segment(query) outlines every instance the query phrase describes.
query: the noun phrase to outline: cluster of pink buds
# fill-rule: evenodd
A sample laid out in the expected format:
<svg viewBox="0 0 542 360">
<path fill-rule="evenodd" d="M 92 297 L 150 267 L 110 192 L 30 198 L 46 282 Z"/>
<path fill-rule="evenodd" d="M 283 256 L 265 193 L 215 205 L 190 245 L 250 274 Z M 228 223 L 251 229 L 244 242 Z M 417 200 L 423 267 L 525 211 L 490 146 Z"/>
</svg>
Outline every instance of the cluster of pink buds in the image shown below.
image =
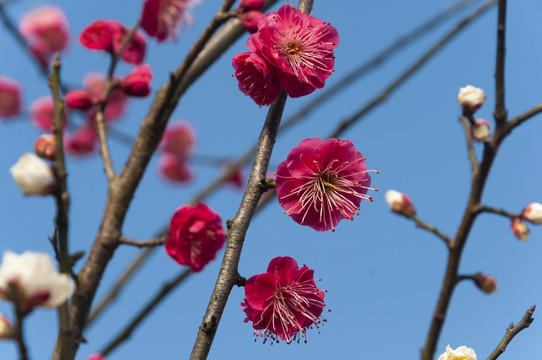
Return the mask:
<svg viewBox="0 0 542 360">
<path fill-rule="evenodd" d="M 188 163 L 188 161 L 193 152 L 195 145 L 195 133 L 191 125 L 185 121 L 177 121 L 169 124 L 163 135 L 159 149 L 162 153 L 158 165 L 160 175 L 167 180 L 173 183 L 181 183 L 189 181 L 193 178 L 193 172 Z"/>
<path fill-rule="evenodd" d="M 24 15 L 19 25 L 19 30 L 22 36 L 28 41 L 30 50 L 43 68 L 47 68 L 54 54 L 63 52 L 67 48 L 70 38 L 70 33 L 66 17 L 60 8 L 52 6 L 45 6 L 34 10 Z"/>
<path fill-rule="evenodd" d="M 238 10 L 238 15 L 241 20 L 242 24 L 246 30 L 252 34 L 258 31 L 258 25 L 259 21 L 263 18 L 263 13 L 261 12 L 263 9 L 265 1 L 263 0 L 241 0 Z"/>
<path fill-rule="evenodd" d="M 251 97 L 258 106 L 269 105 L 277 99 L 282 88 L 292 97 L 301 97 L 309 94 L 325 85 L 325 81 L 334 70 L 334 50 L 339 42 L 339 36 L 335 28 L 329 24 L 302 12 L 289 5 L 284 5 L 275 12 L 271 12 L 260 19 L 257 24 L 257 31 L 251 35 L 247 41 L 247 45 L 251 52 L 244 52 L 235 56 L 232 61 L 239 88 L 244 94 Z"/>
</svg>

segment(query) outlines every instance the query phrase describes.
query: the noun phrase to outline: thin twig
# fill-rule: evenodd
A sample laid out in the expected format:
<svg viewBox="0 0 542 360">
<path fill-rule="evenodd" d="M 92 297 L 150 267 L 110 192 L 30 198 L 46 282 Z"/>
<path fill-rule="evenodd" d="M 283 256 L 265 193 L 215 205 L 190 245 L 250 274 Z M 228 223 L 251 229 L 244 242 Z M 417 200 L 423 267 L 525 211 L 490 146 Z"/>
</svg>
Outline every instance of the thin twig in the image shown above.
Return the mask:
<svg viewBox="0 0 542 360">
<path fill-rule="evenodd" d="M 114 284 L 108 292 L 107 295 L 102 298 L 89 317 L 87 324 L 87 328 L 102 314 L 105 309 L 110 304 L 115 300 L 123 287 L 125 285 L 135 272 L 148 257 L 152 252 L 152 248 L 148 248 L 143 251 L 141 251 L 134 261 L 132 261 L 119 278 Z"/>
<path fill-rule="evenodd" d="M 499 0 L 498 11 L 497 42 L 496 66 L 495 75 L 495 102 L 496 100 L 494 116 L 497 127 L 504 125 L 508 117 L 505 104 L 505 56 L 506 48 L 505 44 L 507 4 L 507 0 Z"/>
<path fill-rule="evenodd" d="M 68 242 L 68 219 L 70 200 L 66 180 L 67 174 L 65 166 L 63 143 L 63 123 L 65 106 L 64 101 L 60 96 L 59 85 L 61 61 L 58 55 L 53 59 L 52 72 L 49 77 L 49 86 L 51 90 L 54 103 L 54 119 L 52 128 L 55 138 L 55 156 L 54 171 L 56 182 L 56 189 L 54 193 L 57 207 L 56 224 L 56 244 L 58 247 L 58 256 L 60 268 L 60 272 L 71 275 L 72 271 L 69 253 Z M 59 325 L 58 341 L 59 345 L 55 351 L 59 351 L 59 358 L 62 360 L 71 358 L 70 343 L 72 342 L 69 329 L 68 304 L 66 302 L 58 307 Z"/>
<path fill-rule="evenodd" d="M 437 228 L 421 220 L 417 215 L 407 212 L 397 211 L 396 213 L 400 215 L 404 216 L 412 220 L 416 223 L 417 227 L 427 230 L 435 235 L 445 242 L 445 243 L 449 249 L 453 241 L 452 239 Z"/>
<path fill-rule="evenodd" d="M 478 170 L 479 163 L 474 150 L 472 134 L 471 129 L 471 125 L 468 120 L 468 118 L 464 116 L 460 116 L 459 118 L 465 132 L 465 136 L 467 143 L 467 147 L 469 159 L 471 164 L 471 168 L 473 173 Z"/>
<path fill-rule="evenodd" d="M 508 122 L 505 127 L 505 130 L 507 134 L 520 125 L 524 122 L 528 120 L 538 114 L 542 112 L 542 104 L 539 104 L 522 114 L 518 116 L 517 116 Z"/>
<path fill-rule="evenodd" d="M 503 209 L 484 206 L 481 205 L 474 210 L 477 211 L 481 213 L 484 212 L 492 213 L 504 216 L 512 220 L 521 216 L 521 214 L 509 212 Z"/>
<path fill-rule="evenodd" d="M 20 302 L 18 289 L 16 283 L 8 283 L 8 287 L 9 295 L 12 301 L 15 315 L 15 330 L 14 328 L 16 342 L 19 350 L 20 360 L 29 360 L 27 347 L 25 341 L 24 337 L 23 324 L 25 315 Z"/>
<path fill-rule="evenodd" d="M 104 347 L 100 354 L 107 355 L 119 345 L 128 339 L 136 328 L 146 316 L 150 314 L 152 310 L 156 309 L 158 304 L 165 299 L 168 294 L 188 277 L 191 273 L 190 267 L 179 273 L 175 278 L 163 285 L 160 291 L 141 309 L 130 323 Z"/>
<path fill-rule="evenodd" d="M 164 245 L 164 244 L 168 237 L 168 235 L 165 235 L 160 237 L 149 240 L 142 241 L 140 240 L 135 240 L 128 238 L 124 237 L 120 237 L 119 239 L 119 243 L 123 244 L 136 246 L 140 248 L 145 247 L 152 247 Z"/>
<path fill-rule="evenodd" d="M 507 329 L 505 335 L 500 343 L 493 352 L 486 360 L 494 360 L 498 358 L 506 349 L 508 345 L 517 334 L 523 330 L 529 327 L 534 320 L 532 316 L 537 305 L 533 305 L 532 307 L 528 309 L 521 320 L 515 327 L 512 322 Z"/>
</svg>

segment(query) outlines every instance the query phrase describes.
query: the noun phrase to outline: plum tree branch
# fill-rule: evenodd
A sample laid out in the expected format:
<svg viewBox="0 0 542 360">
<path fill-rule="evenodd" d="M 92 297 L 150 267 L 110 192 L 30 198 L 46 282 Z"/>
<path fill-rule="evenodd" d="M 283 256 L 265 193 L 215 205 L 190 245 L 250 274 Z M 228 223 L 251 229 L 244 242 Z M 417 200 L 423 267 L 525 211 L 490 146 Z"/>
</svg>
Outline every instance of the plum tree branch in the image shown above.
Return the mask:
<svg viewBox="0 0 542 360">
<path fill-rule="evenodd" d="M 496 348 L 492 353 L 486 360 L 494 360 L 498 358 L 506 349 L 508 345 L 518 333 L 525 329 L 529 327 L 534 320 L 532 316 L 535 310 L 536 306 L 534 305 L 527 310 L 523 317 L 517 325 L 511 323 L 506 332 L 502 340 Z"/>
</svg>

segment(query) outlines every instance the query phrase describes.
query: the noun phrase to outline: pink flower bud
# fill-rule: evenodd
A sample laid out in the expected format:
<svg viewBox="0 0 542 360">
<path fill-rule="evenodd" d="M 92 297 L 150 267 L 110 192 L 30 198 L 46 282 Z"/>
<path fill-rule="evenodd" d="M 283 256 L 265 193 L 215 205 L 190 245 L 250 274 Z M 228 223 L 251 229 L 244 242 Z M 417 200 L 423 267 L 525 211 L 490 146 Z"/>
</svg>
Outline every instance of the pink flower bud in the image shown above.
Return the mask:
<svg viewBox="0 0 542 360">
<path fill-rule="evenodd" d="M 103 355 L 99 354 L 92 354 L 88 356 L 86 360 L 105 360 L 105 357 Z"/>
<path fill-rule="evenodd" d="M 181 159 L 169 153 L 165 153 L 161 155 L 158 165 L 158 170 L 160 175 L 165 179 L 173 183 L 181 183 L 190 181 L 193 177 L 193 173 L 190 167 L 185 159 Z"/>
<path fill-rule="evenodd" d="M 168 125 L 162 137 L 160 145 L 160 150 L 181 159 L 185 159 L 191 155 L 195 146 L 195 132 L 189 122 L 181 120 L 178 120 Z"/>
<path fill-rule="evenodd" d="M 489 275 L 479 273 L 474 276 L 474 281 L 477 287 L 482 291 L 487 294 L 490 294 L 498 290 L 498 286 L 497 282 L 495 278 Z"/>
<path fill-rule="evenodd" d="M 520 240 L 524 240 L 524 241 L 528 240 L 529 235 L 530 231 L 526 224 L 523 222 L 521 218 L 516 218 L 512 220 L 511 227 L 514 235 Z"/>
<path fill-rule="evenodd" d="M 75 109 L 86 110 L 93 106 L 90 96 L 89 92 L 86 90 L 74 90 L 68 92 L 65 97 L 66 102 L 66 106 L 69 108 Z"/>
<path fill-rule="evenodd" d="M 0 339 L 10 339 L 14 338 L 15 335 L 14 330 L 12 325 L 8 320 L 3 314 L 0 314 Z"/>
<path fill-rule="evenodd" d="M 249 11 L 253 10 L 260 11 L 263 9 L 265 1 L 263 0 L 241 0 L 239 7 L 245 11 Z"/>
<path fill-rule="evenodd" d="M 165 249 L 168 255 L 180 264 L 191 267 L 192 272 L 200 272 L 209 262 L 215 258 L 217 252 L 223 247 L 225 240 L 225 234 L 222 225 L 222 221 L 219 214 L 215 213 L 210 207 L 203 203 L 200 203 L 195 206 L 187 205 L 178 208 L 174 213 L 169 226 L 170 234 L 165 244 Z"/>
<path fill-rule="evenodd" d="M 412 214 L 413 216 L 416 212 L 416 211 L 411 200 L 408 195 L 399 192 L 394 190 L 388 190 L 385 195 L 385 198 L 392 211 L 400 213 Z"/>
<path fill-rule="evenodd" d="M 231 177 L 226 181 L 226 183 L 232 185 L 237 188 L 242 189 L 244 188 L 246 184 L 245 179 L 245 175 L 243 169 L 240 167 L 238 167 Z M 229 169 L 230 164 L 228 163 L 227 163 L 223 165 L 223 170 Z"/>
<path fill-rule="evenodd" d="M 490 137 L 490 124 L 487 120 L 477 119 L 475 121 L 475 126 L 474 124 L 471 128 L 471 132 L 472 138 L 476 141 L 482 142 L 487 141 Z"/>
<path fill-rule="evenodd" d="M 102 19 L 99 19 L 86 26 L 81 32 L 78 39 L 80 44 L 85 47 L 92 50 L 100 50 L 109 51 L 112 46 L 112 30 L 108 22 Z"/>
<path fill-rule="evenodd" d="M 21 98 L 21 89 L 19 84 L 15 81 L 5 77 L 0 76 L 0 121 L 10 117 L 13 117 L 19 114 L 22 101 Z"/>
<path fill-rule="evenodd" d="M 251 11 L 245 12 L 241 17 L 242 24 L 245 29 L 250 33 L 252 34 L 257 32 L 258 28 L 258 23 L 263 16 L 263 14 L 259 11 L 253 10 Z"/>
<path fill-rule="evenodd" d="M 542 222 L 542 204 L 537 202 L 533 202 L 528 205 L 523 211 L 521 215 L 521 217 L 525 220 L 530 222 L 534 224 L 541 224 Z"/>
<path fill-rule="evenodd" d="M 464 111 L 467 111 L 473 113 L 481 107 L 485 101 L 486 97 L 484 91 L 471 85 L 467 85 L 466 87 L 460 88 L 457 98 Z"/>
<path fill-rule="evenodd" d="M 50 132 L 52 131 L 51 128 L 53 124 L 54 118 L 54 104 L 52 98 L 49 96 L 45 96 L 40 98 L 39 98 L 32 103 L 30 110 L 31 121 L 34 126 L 39 129 Z"/>
<path fill-rule="evenodd" d="M 54 161 L 56 156 L 55 137 L 50 134 L 44 134 L 37 138 L 34 144 L 34 150 L 37 156 L 43 159 Z"/>
<path fill-rule="evenodd" d="M 151 91 L 150 86 L 150 81 L 152 80 L 152 76 L 151 69 L 149 65 L 141 65 L 135 69 L 122 80 L 122 89 L 126 95 L 130 96 L 139 97 L 144 97 L 149 95 Z"/>
<path fill-rule="evenodd" d="M 49 165 L 32 153 L 26 153 L 21 156 L 16 164 L 11 167 L 10 171 L 15 181 L 25 196 L 32 195 L 46 195 L 50 194 L 54 187 L 54 181 L 55 181 L 52 170 Z"/>
<path fill-rule="evenodd" d="M 65 136 L 65 147 L 68 154 L 78 156 L 85 156 L 94 153 L 98 139 L 96 131 L 92 126 L 86 126 L 76 130 L 72 133 Z"/>
</svg>

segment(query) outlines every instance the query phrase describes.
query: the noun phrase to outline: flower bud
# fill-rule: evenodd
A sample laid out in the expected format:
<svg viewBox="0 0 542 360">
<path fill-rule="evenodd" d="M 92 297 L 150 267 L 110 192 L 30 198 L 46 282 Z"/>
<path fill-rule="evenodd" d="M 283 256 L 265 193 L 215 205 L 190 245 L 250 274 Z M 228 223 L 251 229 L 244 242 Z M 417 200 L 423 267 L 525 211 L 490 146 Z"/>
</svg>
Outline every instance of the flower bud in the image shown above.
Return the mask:
<svg viewBox="0 0 542 360">
<path fill-rule="evenodd" d="M 32 195 L 46 195 L 50 194 L 54 187 L 54 178 L 52 170 L 48 164 L 32 153 L 26 153 L 21 156 L 16 164 L 11 167 L 10 171 L 15 181 L 25 196 Z"/>
<path fill-rule="evenodd" d="M 44 96 L 34 101 L 31 106 L 30 111 L 31 122 L 37 129 L 51 132 L 51 128 L 53 124 L 54 120 L 54 104 L 52 98 L 49 96 Z"/>
<path fill-rule="evenodd" d="M 484 91 L 471 85 L 467 85 L 466 87 L 460 88 L 457 98 L 464 111 L 467 111 L 473 113 L 481 107 L 485 101 L 486 97 Z"/>
<path fill-rule="evenodd" d="M 43 159 L 54 161 L 56 156 L 55 137 L 50 134 L 44 134 L 37 138 L 34 144 L 34 150 L 37 156 Z"/>
<path fill-rule="evenodd" d="M 411 200 L 408 195 L 399 192 L 394 190 L 388 190 L 385 195 L 385 198 L 391 209 L 394 212 L 410 214 L 415 215 L 416 211 Z"/>
<path fill-rule="evenodd" d="M 193 172 L 188 163 L 186 159 L 183 159 L 169 153 L 163 153 L 160 158 L 158 165 L 158 169 L 159 173 L 162 177 L 170 182 L 175 183 L 181 183 L 190 181 L 194 177 Z"/>
<path fill-rule="evenodd" d="M 68 154 L 78 156 L 85 156 L 94 153 L 95 148 L 98 141 L 98 136 L 95 129 L 91 126 L 87 126 L 77 129 L 72 133 L 67 135 L 65 138 L 65 147 Z"/>
<path fill-rule="evenodd" d="M 87 357 L 87 360 L 105 360 L 105 357 L 103 355 L 99 354 L 92 354 Z"/>
<path fill-rule="evenodd" d="M 130 96 L 139 97 L 145 97 L 149 95 L 151 91 L 150 86 L 150 81 L 152 80 L 152 76 L 151 69 L 149 65 L 143 65 L 136 68 L 122 80 L 122 89 L 126 95 Z"/>
<path fill-rule="evenodd" d="M 483 142 L 488 140 L 490 136 L 490 124 L 487 120 L 477 119 L 476 119 L 474 124 L 471 128 L 471 132 L 472 138 L 476 141 Z"/>
<path fill-rule="evenodd" d="M 454 350 L 448 345 L 445 352 L 440 355 L 437 360 L 476 360 L 477 356 L 473 349 L 466 346 L 460 346 Z"/>
<path fill-rule="evenodd" d="M 66 106 L 69 108 L 76 109 L 85 110 L 89 108 L 93 105 L 90 96 L 89 92 L 86 90 L 75 90 L 69 91 L 66 95 Z"/>
<path fill-rule="evenodd" d="M 245 12 L 241 17 L 242 24 L 245 29 L 250 33 L 252 34 L 257 32 L 258 28 L 258 24 L 259 20 L 263 17 L 263 13 L 259 12 L 261 11 L 252 10 L 252 11 Z"/>
<path fill-rule="evenodd" d="M 511 227 L 514 235 L 520 240 L 524 240 L 524 241 L 528 240 L 529 235 L 530 231 L 526 225 L 522 220 L 521 218 L 514 218 L 516 219 L 512 220 Z"/>
<path fill-rule="evenodd" d="M 14 332 L 12 324 L 11 324 L 3 314 L 0 314 L 0 339 L 10 339 L 14 338 Z"/>
<path fill-rule="evenodd" d="M 498 290 L 498 286 L 497 282 L 495 278 L 489 275 L 478 273 L 474 276 L 474 281 L 477 287 L 482 291 L 487 294 L 490 294 Z"/>
<path fill-rule="evenodd" d="M 20 85 L 15 81 L 2 76 L 0 76 L 0 121 L 10 117 L 13 117 L 19 114 L 22 102 L 21 89 Z"/>
<path fill-rule="evenodd" d="M 239 8 L 244 10 L 245 11 L 251 11 L 253 10 L 260 11 L 263 9 L 265 1 L 263 0 L 241 0 L 239 7 Z"/>
<path fill-rule="evenodd" d="M 528 205 L 523 211 L 521 215 L 521 217 L 525 220 L 530 222 L 534 224 L 541 224 L 542 222 L 542 204 L 538 202 L 533 202 Z"/>
</svg>

